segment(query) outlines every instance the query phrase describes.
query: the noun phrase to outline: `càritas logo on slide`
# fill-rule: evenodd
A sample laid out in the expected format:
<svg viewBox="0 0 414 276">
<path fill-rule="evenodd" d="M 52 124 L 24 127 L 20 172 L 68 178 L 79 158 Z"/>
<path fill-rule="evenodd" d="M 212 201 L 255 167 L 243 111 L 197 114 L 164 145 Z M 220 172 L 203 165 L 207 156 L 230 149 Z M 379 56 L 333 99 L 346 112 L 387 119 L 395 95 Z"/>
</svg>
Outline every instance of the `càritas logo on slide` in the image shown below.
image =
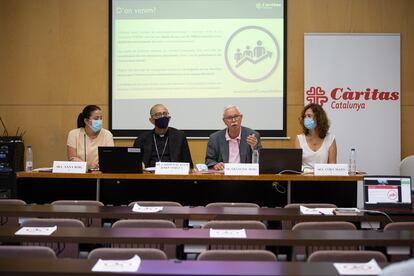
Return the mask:
<svg viewBox="0 0 414 276">
<path fill-rule="evenodd" d="M 235 31 L 228 40 L 225 49 L 225 62 L 230 72 L 237 78 L 246 82 L 259 82 L 264 80 L 271 76 L 278 66 L 280 59 L 280 52 L 279 45 L 275 37 L 271 32 L 264 28 L 259 26 L 245 26 Z"/>
<path fill-rule="evenodd" d="M 333 88 L 327 96 L 325 90 L 320 86 L 315 86 L 310 87 L 306 92 L 306 98 L 307 103 L 314 103 L 318 104 L 322 106 L 326 103 L 330 104 L 331 109 L 354 109 L 358 111 L 362 109 L 366 109 L 368 103 L 374 101 L 384 102 L 391 101 L 395 101 L 399 100 L 400 93 L 397 91 L 383 91 L 377 88 L 372 89 L 367 87 L 365 90 L 353 90 L 349 87 L 345 88 L 339 87 Z"/>
</svg>

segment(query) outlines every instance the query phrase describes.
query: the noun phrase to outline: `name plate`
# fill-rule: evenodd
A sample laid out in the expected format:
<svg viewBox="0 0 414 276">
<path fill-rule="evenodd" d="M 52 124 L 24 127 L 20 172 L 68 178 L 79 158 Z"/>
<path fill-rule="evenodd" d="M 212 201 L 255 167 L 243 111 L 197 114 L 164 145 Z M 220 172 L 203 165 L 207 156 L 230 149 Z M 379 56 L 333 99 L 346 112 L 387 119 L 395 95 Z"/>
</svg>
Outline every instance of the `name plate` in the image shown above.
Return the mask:
<svg viewBox="0 0 414 276">
<path fill-rule="evenodd" d="M 181 162 L 156 162 L 155 173 L 156 174 L 160 174 L 160 175 L 164 174 L 175 175 L 188 175 L 189 173 L 190 167 L 189 163 Z"/>
<path fill-rule="evenodd" d="M 348 174 L 348 164 L 315 164 L 314 167 L 314 175 L 317 176 L 347 176 Z"/>
<path fill-rule="evenodd" d="M 259 164 L 239 163 L 225 163 L 224 166 L 224 175 L 250 175 L 252 176 L 259 175 Z"/>
<path fill-rule="evenodd" d="M 54 161 L 53 163 L 53 167 L 52 172 L 55 173 L 86 173 L 87 171 L 87 164 L 86 162 L 62 161 Z"/>
</svg>

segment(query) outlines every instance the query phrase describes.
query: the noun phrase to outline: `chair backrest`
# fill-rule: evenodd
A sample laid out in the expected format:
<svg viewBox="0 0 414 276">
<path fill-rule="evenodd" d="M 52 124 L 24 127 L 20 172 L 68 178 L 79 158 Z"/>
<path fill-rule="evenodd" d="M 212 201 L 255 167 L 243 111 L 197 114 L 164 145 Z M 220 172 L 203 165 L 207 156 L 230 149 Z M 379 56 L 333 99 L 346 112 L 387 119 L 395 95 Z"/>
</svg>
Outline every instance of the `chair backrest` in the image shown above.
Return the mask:
<svg viewBox="0 0 414 276">
<path fill-rule="evenodd" d="M 308 208 L 336 208 L 338 207 L 334 204 L 326 203 L 290 203 L 292 204 L 288 204 L 283 208 L 290 209 L 295 209 L 299 210 L 300 208 L 300 206 L 304 206 Z M 282 229 L 287 230 L 291 230 L 292 228 L 295 224 L 300 222 L 300 220 L 296 221 L 291 221 L 293 220 L 289 221 L 282 221 Z"/>
<path fill-rule="evenodd" d="M 390 257 L 390 261 L 394 262 L 399 261 L 401 261 L 414 257 L 414 247 L 412 246 L 388 246 L 387 249 L 387 253 Z M 414 230 L 414 222 L 395 222 L 387 224 L 384 227 L 384 231 L 391 231 L 396 230 L 394 231 L 405 230 Z"/>
<path fill-rule="evenodd" d="M 399 167 L 400 169 L 400 175 L 407 176 L 411 176 L 413 182 L 414 180 L 414 155 L 410 155 L 412 156 L 408 156 L 402 160 Z"/>
<path fill-rule="evenodd" d="M 171 221 L 167 220 L 135 219 L 127 219 L 121 220 L 115 222 L 112 226 L 114 228 L 176 228 L 176 225 Z M 176 258 L 176 245 L 166 244 L 118 244 L 114 243 L 111 247 L 122 248 L 155 248 L 163 250 L 169 258 Z"/>
<path fill-rule="evenodd" d="M 347 251 L 339 250 L 324 250 L 322 251 L 316 251 L 311 254 L 308 258 L 308 262 L 367 262 L 374 258 L 377 262 L 381 262 L 383 263 L 387 262 L 387 258 L 383 253 L 378 251 L 352 250 Z"/>
<path fill-rule="evenodd" d="M 167 260 L 167 255 L 161 250 L 154 248 L 98 248 L 91 251 L 88 256 L 88 259 L 112 259 L 116 260 L 129 259 L 133 257 L 134 255 L 138 255 L 141 259 L 148 260 Z"/>
<path fill-rule="evenodd" d="M 56 259 L 56 255 L 55 253 L 51 248 L 43 246 L 39 246 L 7 245 L 0 245 L 0 257 L 19 257 L 42 258 L 47 258 Z"/>
<path fill-rule="evenodd" d="M 89 206 L 98 206 L 100 207 L 105 205 L 102 202 L 93 200 L 59 200 L 52 202 L 51 205 L 70 205 Z M 84 223 L 86 227 L 101 227 L 102 223 L 102 220 L 98 218 L 75 218 L 80 220 Z"/>
<path fill-rule="evenodd" d="M 83 223 L 79 220 L 75 219 L 59 219 L 47 218 L 49 219 L 41 218 L 43 219 L 37 218 L 30 218 L 22 221 L 22 227 L 52 227 L 56 225 L 58 227 L 85 227 Z M 58 257 L 64 257 L 77 258 L 79 255 L 79 244 L 73 243 L 49 243 L 23 243 L 26 245 L 40 245 L 47 246 L 53 249 Z"/>
<path fill-rule="evenodd" d="M 19 225 L 18 217 L 6 217 L 0 216 L 0 226 L 5 225 Z M 22 200 L 18 199 L 0 199 L 0 205 L 19 205 L 21 206 L 26 205 L 26 202 Z"/>
<path fill-rule="evenodd" d="M 267 225 L 259 221 L 251 221 L 247 220 L 243 221 L 230 221 L 232 220 L 224 221 L 214 220 L 206 223 L 203 227 L 205 229 L 254 229 L 265 230 Z M 218 249 L 222 250 L 224 249 L 233 250 L 237 250 L 254 249 L 261 250 L 265 249 L 265 246 L 255 245 L 225 245 L 216 244 L 212 245 L 209 245 L 208 249 L 213 249 L 211 250 Z"/>
<path fill-rule="evenodd" d="M 206 205 L 206 207 L 247 207 L 256 208 L 260 208 L 260 206 L 259 205 L 255 203 L 245 202 L 214 202 Z"/>
<path fill-rule="evenodd" d="M 302 222 L 298 223 L 293 226 L 292 231 L 313 230 L 356 230 L 356 226 L 349 222 L 338 222 Z M 321 250 L 357 250 L 358 248 L 354 246 L 309 246 L 305 247 L 293 247 L 293 258 L 297 260 L 303 260 L 313 252 Z"/>
<path fill-rule="evenodd" d="M 264 250 L 208 250 L 199 254 L 197 260 L 203 261 L 208 260 L 245 261 L 277 261 L 276 256 L 272 252 Z"/>
</svg>

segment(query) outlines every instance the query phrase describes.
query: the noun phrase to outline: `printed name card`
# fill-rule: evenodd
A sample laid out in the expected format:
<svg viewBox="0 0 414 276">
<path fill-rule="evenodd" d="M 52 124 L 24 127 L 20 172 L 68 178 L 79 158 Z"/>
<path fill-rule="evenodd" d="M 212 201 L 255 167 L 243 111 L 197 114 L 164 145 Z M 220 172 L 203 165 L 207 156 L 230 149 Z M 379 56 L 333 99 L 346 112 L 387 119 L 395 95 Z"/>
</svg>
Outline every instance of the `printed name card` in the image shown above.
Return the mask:
<svg viewBox="0 0 414 276">
<path fill-rule="evenodd" d="M 317 176 L 347 176 L 348 174 L 348 164 L 315 164 L 314 167 L 314 175 Z"/>
<path fill-rule="evenodd" d="M 245 229 L 210 229 L 209 233 L 211 238 L 245 238 L 247 237 Z"/>
<path fill-rule="evenodd" d="M 224 166 L 224 175 L 248 175 L 252 176 L 259 175 L 259 166 L 257 163 L 253 164 L 243 163 L 225 163 Z"/>
<path fill-rule="evenodd" d="M 155 173 L 155 174 L 159 174 L 161 175 L 165 174 L 172 175 L 188 175 L 189 173 L 190 167 L 189 163 L 181 162 L 156 162 Z"/>
<path fill-rule="evenodd" d="M 136 272 L 140 266 L 141 260 L 139 256 L 135 255 L 133 258 L 126 260 L 105 260 L 99 259 L 92 269 L 93 272 Z"/>
<path fill-rule="evenodd" d="M 15 235 L 22 235 L 41 236 L 48 236 L 52 234 L 53 232 L 57 230 L 57 226 L 53 226 L 55 227 L 23 227 L 17 231 L 16 230 Z"/>
<path fill-rule="evenodd" d="M 133 212 L 148 213 L 154 213 L 159 212 L 164 209 L 163 208 L 162 206 L 140 206 L 139 204 L 135 203 L 132 210 Z"/>
<path fill-rule="evenodd" d="M 52 172 L 55 173 L 86 173 L 87 171 L 87 164 L 86 162 L 64 161 L 54 161 L 53 163 L 53 167 Z"/>
<path fill-rule="evenodd" d="M 335 263 L 333 264 L 334 266 L 337 270 L 340 275 L 377 275 L 381 274 L 382 271 L 375 260 L 376 259 L 372 259 L 372 260 L 366 263 Z"/>
</svg>

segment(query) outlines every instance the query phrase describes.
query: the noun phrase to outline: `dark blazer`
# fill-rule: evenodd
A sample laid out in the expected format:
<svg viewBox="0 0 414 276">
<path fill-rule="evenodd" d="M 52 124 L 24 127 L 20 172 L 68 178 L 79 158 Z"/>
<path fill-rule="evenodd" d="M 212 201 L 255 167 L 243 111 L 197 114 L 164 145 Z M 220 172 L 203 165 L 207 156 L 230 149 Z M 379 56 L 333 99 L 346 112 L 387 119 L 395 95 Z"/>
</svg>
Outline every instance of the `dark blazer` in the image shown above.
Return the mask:
<svg viewBox="0 0 414 276">
<path fill-rule="evenodd" d="M 171 162 L 189 162 L 191 167 L 193 166 L 191 155 L 185 133 L 183 131 L 170 127 L 168 129 L 168 144 Z M 134 147 L 139 147 L 143 149 L 143 162 L 147 168 L 151 158 L 152 154 L 153 138 L 153 130 L 147 132 L 145 132 L 134 141 Z"/>
<path fill-rule="evenodd" d="M 220 162 L 228 163 L 229 155 L 229 150 L 228 141 L 226 141 L 225 134 L 228 128 L 215 132 L 210 135 L 207 146 L 205 162 L 208 167 L 211 167 Z M 247 136 L 253 133 L 256 137 L 258 141 L 257 148 L 260 149 L 261 147 L 260 138 L 260 134 L 256 131 L 246 127 L 241 126 L 241 138 L 239 147 L 240 157 L 240 163 L 251 163 L 252 151 L 250 146 L 246 143 Z"/>
</svg>

